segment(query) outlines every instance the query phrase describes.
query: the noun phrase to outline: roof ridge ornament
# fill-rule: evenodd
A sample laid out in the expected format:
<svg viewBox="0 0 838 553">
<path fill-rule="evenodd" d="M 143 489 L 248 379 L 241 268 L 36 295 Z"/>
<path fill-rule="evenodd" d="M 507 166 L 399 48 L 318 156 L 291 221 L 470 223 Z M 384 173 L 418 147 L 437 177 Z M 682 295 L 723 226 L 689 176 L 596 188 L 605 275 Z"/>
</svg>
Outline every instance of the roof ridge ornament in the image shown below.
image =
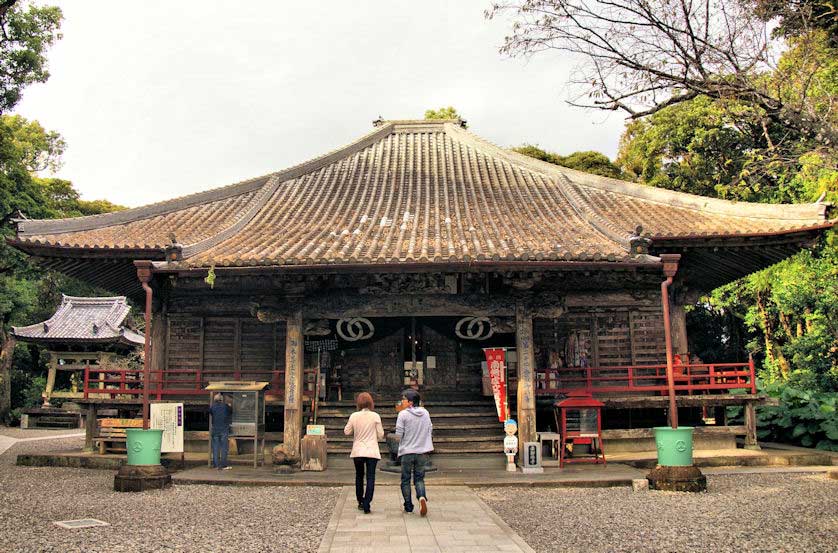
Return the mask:
<svg viewBox="0 0 838 553">
<path fill-rule="evenodd" d="M 183 244 L 178 243 L 174 232 L 171 232 L 169 236 L 170 240 L 170 244 L 165 247 L 164 249 L 166 260 L 167 262 L 171 262 L 182 261 L 183 257 Z"/>
<path fill-rule="evenodd" d="M 648 255 L 652 241 L 651 234 L 647 233 L 643 236 L 643 227 L 639 224 L 628 238 L 630 248 L 630 252 L 633 256 Z"/>
<path fill-rule="evenodd" d="M 384 118 L 380 114 L 377 119 L 373 120 L 372 124 L 374 128 L 376 128 L 382 126 L 385 122 Z"/>
</svg>

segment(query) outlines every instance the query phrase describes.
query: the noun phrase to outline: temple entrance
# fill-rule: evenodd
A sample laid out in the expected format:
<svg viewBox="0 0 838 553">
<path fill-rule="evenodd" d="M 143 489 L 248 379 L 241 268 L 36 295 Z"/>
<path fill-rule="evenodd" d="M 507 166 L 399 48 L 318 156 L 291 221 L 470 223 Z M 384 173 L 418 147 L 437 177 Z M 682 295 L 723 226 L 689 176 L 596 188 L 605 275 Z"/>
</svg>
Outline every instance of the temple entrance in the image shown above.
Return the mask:
<svg viewBox="0 0 838 553">
<path fill-rule="evenodd" d="M 350 398 L 360 391 L 370 391 L 382 398 L 396 397 L 405 387 L 416 386 L 428 397 L 451 399 L 476 399 L 484 396 L 485 358 L 482 347 L 515 347 L 515 335 L 511 332 L 482 332 L 473 324 L 470 332 L 462 317 L 378 317 L 355 322 L 351 319 L 318 321 L 317 328 L 307 328 L 305 342 L 307 367 L 318 367 L 325 392 L 320 394 L 323 399 L 335 401 L 339 389 L 343 398 Z"/>
</svg>

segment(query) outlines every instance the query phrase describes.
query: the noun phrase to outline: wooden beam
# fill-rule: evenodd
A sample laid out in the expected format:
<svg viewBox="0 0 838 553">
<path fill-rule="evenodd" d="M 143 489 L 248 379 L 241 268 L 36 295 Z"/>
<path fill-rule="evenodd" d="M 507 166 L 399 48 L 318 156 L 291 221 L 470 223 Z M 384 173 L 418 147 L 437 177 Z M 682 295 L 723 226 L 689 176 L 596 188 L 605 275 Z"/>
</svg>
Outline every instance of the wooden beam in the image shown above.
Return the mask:
<svg viewBox="0 0 838 553">
<path fill-rule="evenodd" d="M 150 362 L 150 371 L 163 371 L 166 367 L 166 352 L 169 329 L 168 319 L 166 310 L 162 309 L 152 312 L 152 326 L 150 338 L 151 357 Z M 164 373 L 157 373 L 153 372 L 153 378 L 161 387 Z"/>
<path fill-rule="evenodd" d="M 325 292 L 314 297 L 280 299 L 264 298 L 254 301 L 253 313 L 263 322 L 273 322 L 287 318 L 296 310 L 302 309 L 308 318 L 322 318 L 335 319 L 356 317 L 462 316 L 514 316 L 516 303 L 524 304 L 533 316 L 549 318 L 559 317 L 565 312 L 564 297 L 549 294 L 505 295 L 470 294 L 466 295 L 372 295 L 354 294 L 349 290 L 332 292 Z"/>
<path fill-rule="evenodd" d="M 604 440 L 625 439 L 633 439 L 654 438 L 654 428 L 637 428 L 635 429 L 610 429 L 602 431 L 602 436 Z M 734 426 L 717 426 L 695 427 L 693 432 L 695 436 L 708 435 L 732 435 L 737 436 L 746 434 L 746 427 L 742 425 Z"/>
<path fill-rule="evenodd" d="M 96 432 L 97 422 L 97 406 L 94 404 L 89 404 L 85 410 L 85 442 L 83 451 L 90 453 L 94 452 L 95 443 L 94 442 L 94 437 Z"/>
<path fill-rule="evenodd" d="M 727 394 L 709 395 L 676 395 L 676 403 L 680 407 L 725 406 L 744 405 L 751 403 L 762 405 L 778 405 L 777 399 L 763 396 L 748 394 Z M 604 403 L 606 408 L 617 409 L 664 408 L 668 406 L 668 396 L 651 396 L 627 396 L 623 397 L 605 396 L 596 396 L 596 398 Z"/>
<path fill-rule="evenodd" d="M 757 420 L 754 403 L 745 403 L 744 410 L 745 426 L 747 430 L 745 437 L 745 441 L 744 445 L 745 449 L 757 450 L 761 449 L 757 440 Z"/>
<path fill-rule="evenodd" d="M 517 407 L 519 447 L 519 460 L 523 465 L 524 443 L 536 441 L 535 367 L 533 335 L 533 321 L 532 310 L 524 304 L 518 304 L 516 308 L 516 327 L 517 375 Z"/>
<path fill-rule="evenodd" d="M 302 419 L 303 407 L 302 403 L 304 354 L 303 347 L 303 324 L 302 311 L 299 309 L 286 319 L 286 349 L 284 422 L 284 450 L 291 456 L 299 456 L 302 425 Z"/>
</svg>

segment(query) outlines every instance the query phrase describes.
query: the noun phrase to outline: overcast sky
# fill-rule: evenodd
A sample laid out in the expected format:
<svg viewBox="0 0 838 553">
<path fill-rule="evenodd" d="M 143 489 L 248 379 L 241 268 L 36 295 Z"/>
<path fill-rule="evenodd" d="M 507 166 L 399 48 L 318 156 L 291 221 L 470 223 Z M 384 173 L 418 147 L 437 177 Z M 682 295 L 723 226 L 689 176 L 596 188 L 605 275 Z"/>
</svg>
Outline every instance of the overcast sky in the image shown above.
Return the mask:
<svg viewBox="0 0 838 553">
<path fill-rule="evenodd" d="M 503 58 L 498 52 L 510 22 L 482 17 L 490 1 L 237 2 L 52 0 L 64 10 L 63 37 L 49 53 L 50 81 L 27 88 L 16 112 L 64 135 L 68 146 L 59 176 L 72 180 L 85 199 L 104 198 L 123 205 L 136 206 L 212 188 L 285 168 L 340 146 L 370 131 L 375 118 L 397 119 L 422 118 L 425 109 L 454 105 L 466 119 L 472 131 L 503 147 L 530 142 L 563 154 L 590 149 L 598 150 L 613 158 L 624 123 L 622 117 L 567 106 L 566 80 L 575 63 L 563 55 L 548 53 L 529 60 Z"/>
</svg>

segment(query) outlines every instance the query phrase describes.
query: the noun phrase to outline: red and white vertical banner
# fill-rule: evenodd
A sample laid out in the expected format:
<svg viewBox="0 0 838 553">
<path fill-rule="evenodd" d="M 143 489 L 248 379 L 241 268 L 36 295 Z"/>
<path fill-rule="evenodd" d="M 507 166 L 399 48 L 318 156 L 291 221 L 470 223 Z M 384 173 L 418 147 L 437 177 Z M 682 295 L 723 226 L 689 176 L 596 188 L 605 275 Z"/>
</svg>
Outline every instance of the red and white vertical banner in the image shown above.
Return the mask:
<svg viewBox="0 0 838 553">
<path fill-rule="evenodd" d="M 484 348 L 488 370 L 499 419 L 502 422 L 508 419 L 507 411 L 506 392 L 505 348 Z"/>
</svg>

